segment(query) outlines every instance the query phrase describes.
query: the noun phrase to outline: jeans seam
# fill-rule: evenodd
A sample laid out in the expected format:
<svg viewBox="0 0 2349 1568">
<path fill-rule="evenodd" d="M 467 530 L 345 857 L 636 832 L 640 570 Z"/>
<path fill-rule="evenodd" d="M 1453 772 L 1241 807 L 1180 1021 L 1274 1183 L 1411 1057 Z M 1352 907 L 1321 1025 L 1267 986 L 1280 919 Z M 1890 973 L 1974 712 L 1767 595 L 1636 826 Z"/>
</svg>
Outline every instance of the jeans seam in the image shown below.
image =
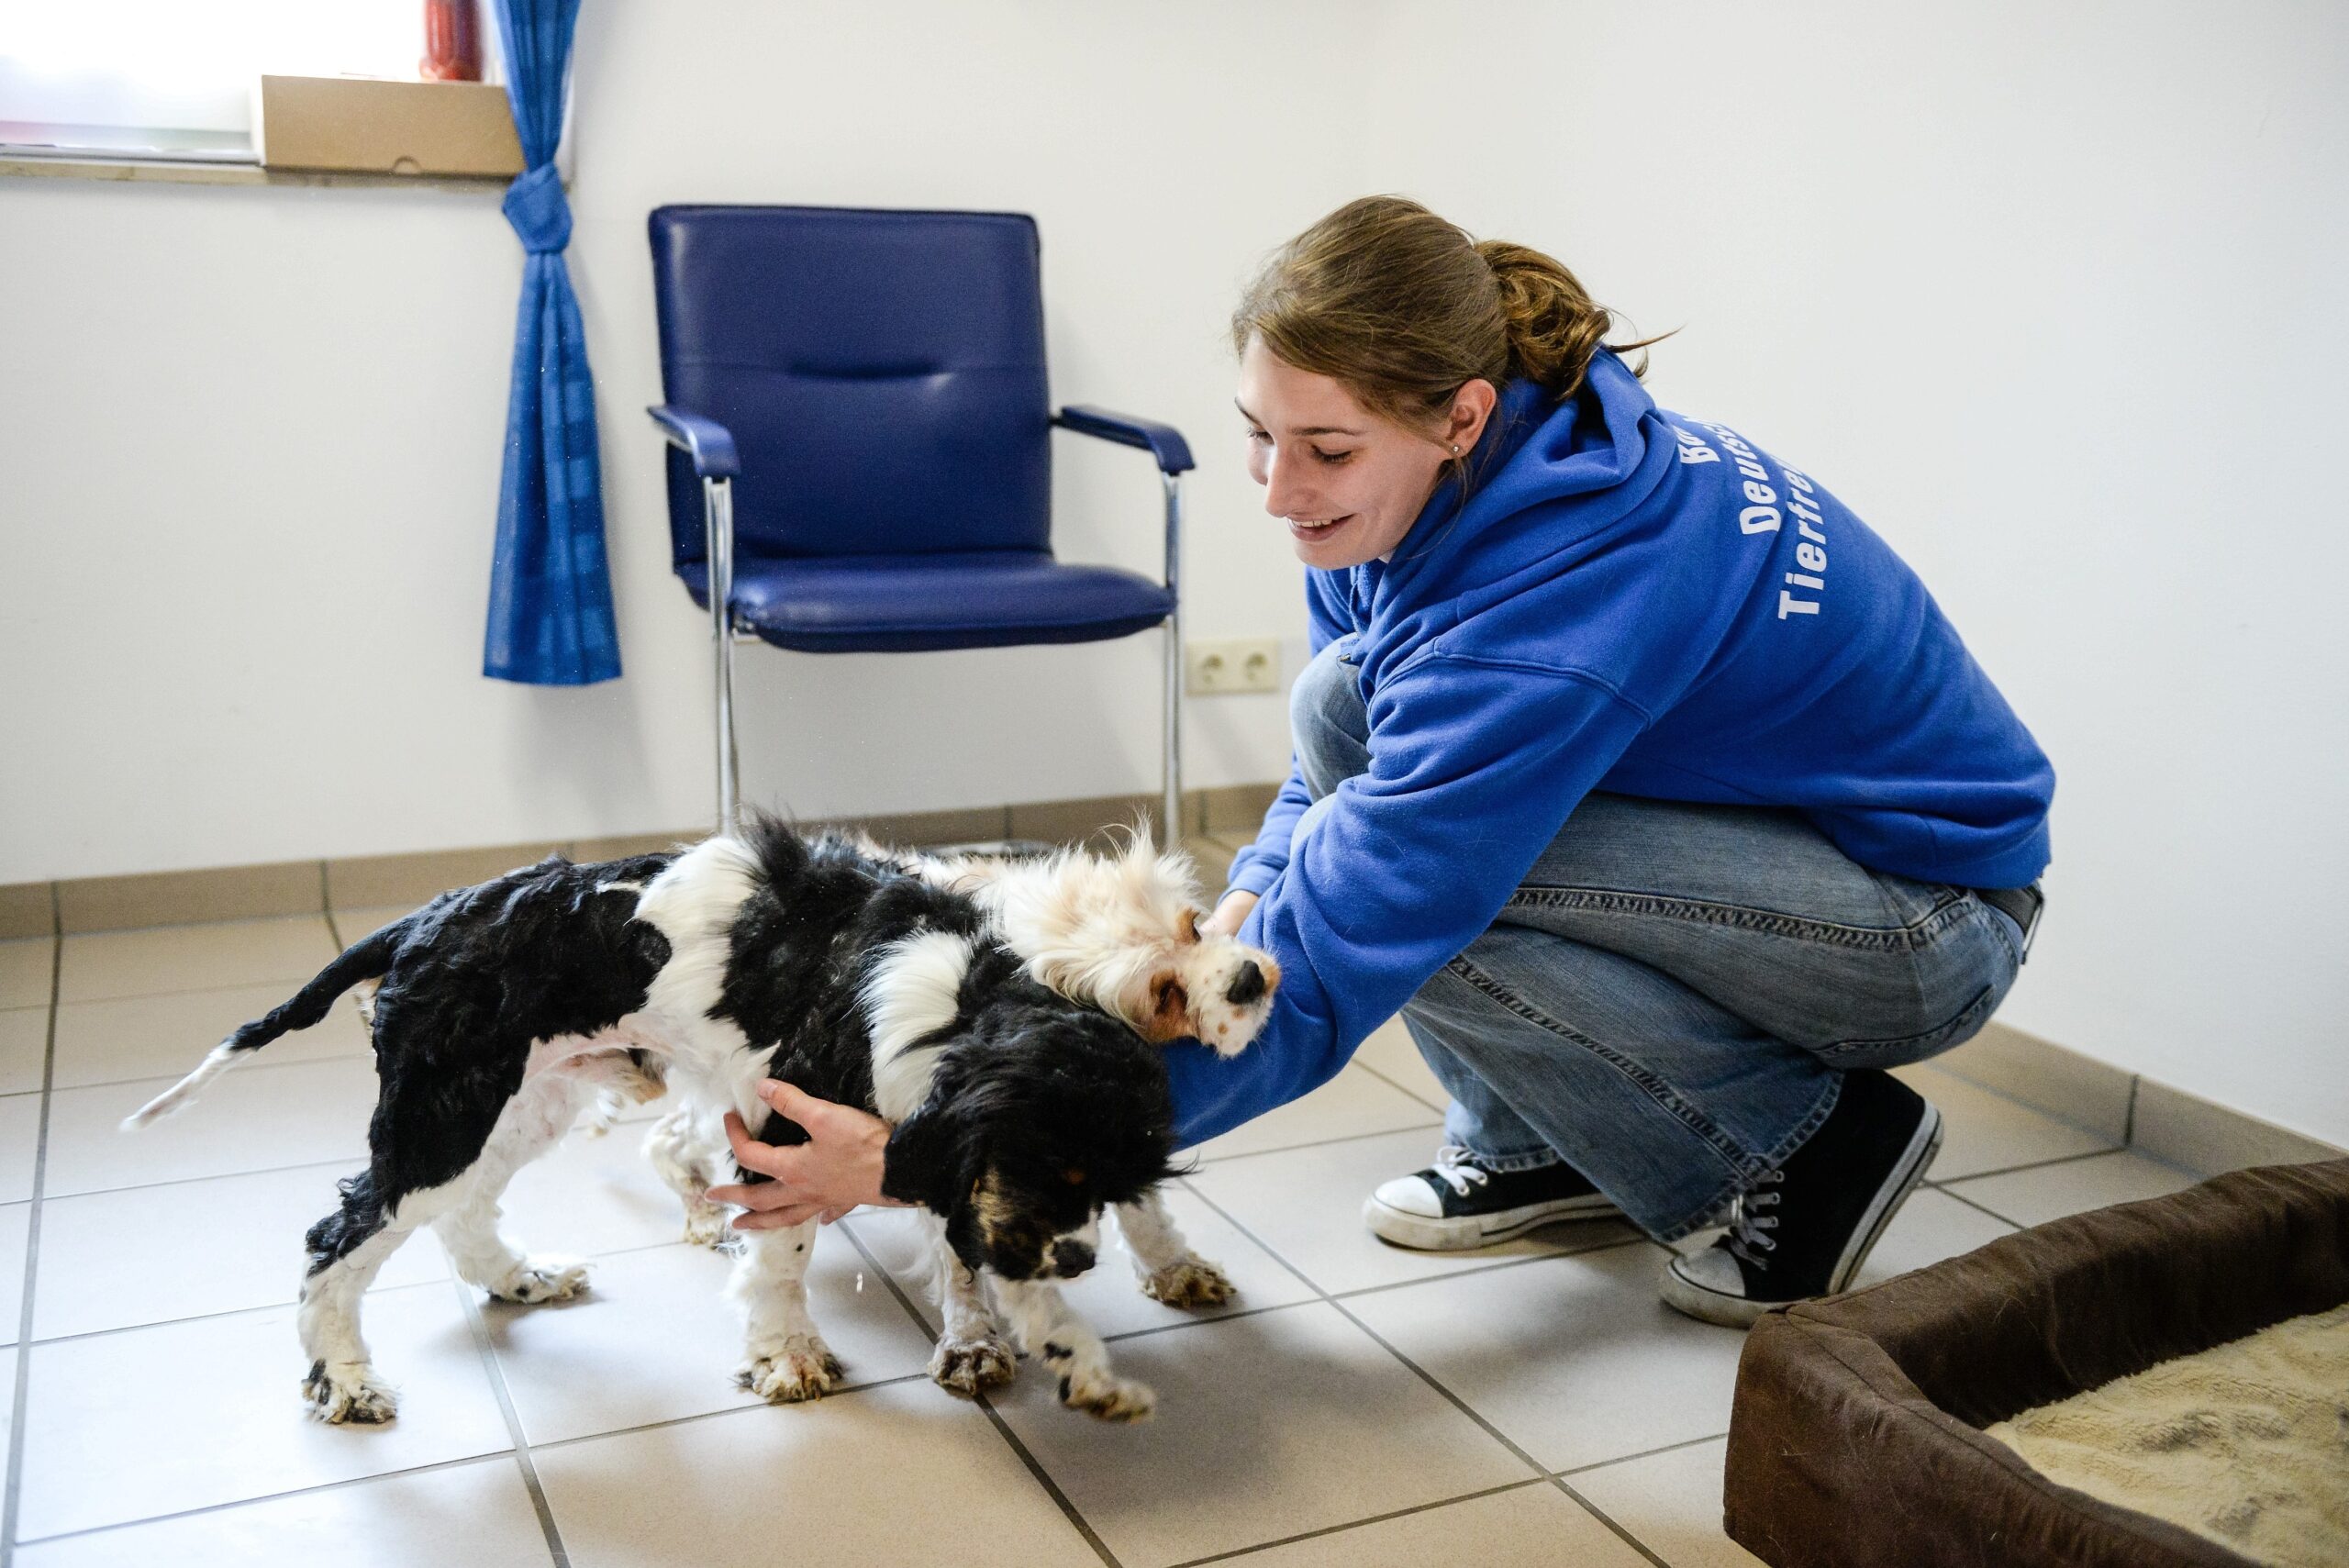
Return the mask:
<svg viewBox="0 0 2349 1568">
<path fill-rule="evenodd" d="M 1904 1050 L 1922 1045 L 1957 1030 L 1987 1010 L 1996 990 L 1995 985 L 1986 985 L 1964 1005 L 1956 1014 L 1933 1028 L 1907 1036 L 1877 1040 L 1854 1040 L 1835 1041 L 1815 1048 L 1815 1053 L 1827 1058 L 1864 1051 Z"/>
<path fill-rule="evenodd" d="M 1967 898 L 1956 894 L 1939 903 L 1916 921 L 1890 929 L 1856 927 L 1798 917 L 1778 912 L 1710 901 L 1604 889 L 1520 886 L 1505 906 L 1579 909 L 1602 913 L 1652 916 L 1795 938 L 1831 946 L 1867 951 L 1919 951 L 1932 944 L 1950 926 L 1965 918 Z"/>
<path fill-rule="evenodd" d="M 1686 1218 L 1668 1228 L 1652 1232 L 1653 1239 L 1665 1244 L 1675 1241 L 1705 1226 L 1735 1197 L 1753 1187 L 1762 1174 L 1783 1165 L 1824 1124 L 1839 1102 L 1844 1075 L 1834 1073 L 1818 1102 L 1791 1132 L 1762 1158 L 1754 1171 L 1733 1175 L 1708 1197 L 1687 1212 Z"/>
<path fill-rule="evenodd" d="M 1455 957 L 1446 967 L 1513 1014 L 1597 1055 L 1705 1142 L 1732 1172 L 1732 1182 L 1753 1179 L 1769 1167 L 1747 1155 L 1727 1133 L 1679 1096 L 1669 1083 L 1629 1057 L 1536 1009 L 1463 957 Z"/>
</svg>

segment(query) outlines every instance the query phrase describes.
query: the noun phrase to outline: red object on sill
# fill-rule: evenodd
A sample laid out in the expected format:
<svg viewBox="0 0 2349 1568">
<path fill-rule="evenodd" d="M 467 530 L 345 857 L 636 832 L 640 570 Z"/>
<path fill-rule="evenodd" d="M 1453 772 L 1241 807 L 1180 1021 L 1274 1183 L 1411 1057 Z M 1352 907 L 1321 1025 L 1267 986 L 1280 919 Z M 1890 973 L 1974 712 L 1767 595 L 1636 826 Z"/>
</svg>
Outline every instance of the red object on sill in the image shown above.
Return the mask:
<svg viewBox="0 0 2349 1568">
<path fill-rule="evenodd" d="M 474 82 L 481 80 L 481 54 L 474 0 L 424 0 L 425 53 L 419 63 L 419 73 L 425 80 Z"/>
</svg>

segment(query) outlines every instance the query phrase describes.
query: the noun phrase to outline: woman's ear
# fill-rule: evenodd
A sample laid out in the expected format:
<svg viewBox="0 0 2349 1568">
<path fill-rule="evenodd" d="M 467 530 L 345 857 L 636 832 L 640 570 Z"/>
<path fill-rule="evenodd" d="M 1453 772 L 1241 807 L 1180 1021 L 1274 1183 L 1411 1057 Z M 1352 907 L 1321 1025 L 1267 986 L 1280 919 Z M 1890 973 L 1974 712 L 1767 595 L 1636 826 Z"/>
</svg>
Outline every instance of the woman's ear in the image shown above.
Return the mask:
<svg viewBox="0 0 2349 1568">
<path fill-rule="evenodd" d="M 1480 377 L 1466 381 L 1455 395 L 1447 419 L 1443 442 L 1457 449 L 1457 455 L 1464 455 L 1475 448 L 1497 404 L 1497 393 L 1492 383 Z"/>
</svg>

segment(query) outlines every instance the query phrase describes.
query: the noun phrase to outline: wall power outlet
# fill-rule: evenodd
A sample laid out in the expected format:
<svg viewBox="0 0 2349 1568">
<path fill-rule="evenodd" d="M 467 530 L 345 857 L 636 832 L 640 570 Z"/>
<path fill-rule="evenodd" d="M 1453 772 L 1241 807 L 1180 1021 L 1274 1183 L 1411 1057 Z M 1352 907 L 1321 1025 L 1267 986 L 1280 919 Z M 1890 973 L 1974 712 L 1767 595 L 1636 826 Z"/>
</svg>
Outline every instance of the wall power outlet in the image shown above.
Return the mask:
<svg viewBox="0 0 2349 1568">
<path fill-rule="evenodd" d="M 1279 688 L 1279 650 L 1276 639 L 1238 639 L 1190 641 L 1186 644 L 1186 691 L 1193 695 L 1277 692 Z"/>
</svg>

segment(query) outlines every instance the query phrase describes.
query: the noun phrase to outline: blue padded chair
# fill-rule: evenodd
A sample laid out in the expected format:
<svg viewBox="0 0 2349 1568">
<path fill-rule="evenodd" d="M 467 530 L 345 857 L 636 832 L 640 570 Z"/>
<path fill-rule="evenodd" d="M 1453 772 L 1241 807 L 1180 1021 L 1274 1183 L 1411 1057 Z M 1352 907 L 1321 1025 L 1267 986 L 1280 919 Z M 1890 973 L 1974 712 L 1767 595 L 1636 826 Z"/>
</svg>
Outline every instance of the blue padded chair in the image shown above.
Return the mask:
<svg viewBox="0 0 2349 1568">
<path fill-rule="evenodd" d="M 650 215 L 665 405 L 648 410 L 668 437 L 667 487 L 674 569 L 713 619 L 720 828 L 737 822 L 739 786 L 731 684 L 733 641 L 741 633 L 800 652 L 911 651 L 1107 639 L 1164 626 L 1164 824 L 1179 823 L 1181 661 L 1177 587 L 1182 473 L 1194 466 L 1184 438 L 1165 425 L 1083 406 L 1050 412 L 1036 225 L 1027 215 L 677 205 Z M 1158 462 L 1164 495 L 1164 579 L 1056 561 L 1050 547 L 1050 430 L 1055 427 L 1145 450 Z"/>
</svg>

